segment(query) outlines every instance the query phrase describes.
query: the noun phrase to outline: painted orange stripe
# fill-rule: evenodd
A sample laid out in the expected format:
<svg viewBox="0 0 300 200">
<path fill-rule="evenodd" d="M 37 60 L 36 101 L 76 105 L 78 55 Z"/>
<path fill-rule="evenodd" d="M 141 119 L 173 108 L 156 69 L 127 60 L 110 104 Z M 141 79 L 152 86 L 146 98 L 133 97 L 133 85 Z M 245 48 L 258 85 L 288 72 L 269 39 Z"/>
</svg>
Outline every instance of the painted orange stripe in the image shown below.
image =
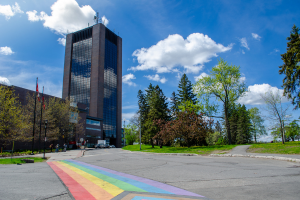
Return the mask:
<svg viewBox="0 0 300 200">
<path fill-rule="evenodd" d="M 76 200 L 83 200 L 81 199 L 90 200 L 95 200 L 95 198 L 84 188 L 77 182 L 71 177 L 59 168 L 54 164 L 52 162 L 48 162 L 48 164 L 55 172 L 60 178 L 68 188 L 71 193 Z"/>
<path fill-rule="evenodd" d="M 82 186 L 92 195 L 98 200 L 109 200 L 113 198 L 114 196 L 108 193 L 108 192 L 87 179 L 73 171 L 68 168 L 57 162 L 53 162 L 54 164 L 70 176 Z"/>
</svg>

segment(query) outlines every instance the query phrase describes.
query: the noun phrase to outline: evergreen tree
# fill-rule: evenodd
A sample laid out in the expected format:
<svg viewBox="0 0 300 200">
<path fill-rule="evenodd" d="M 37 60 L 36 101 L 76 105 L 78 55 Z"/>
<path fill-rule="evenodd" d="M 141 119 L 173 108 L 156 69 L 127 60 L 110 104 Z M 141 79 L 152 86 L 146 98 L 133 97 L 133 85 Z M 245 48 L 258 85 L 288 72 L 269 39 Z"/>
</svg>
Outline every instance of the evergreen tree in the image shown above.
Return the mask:
<svg viewBox="0 0 300 200">
<path fill-rule="evenodd" d="M 171 109 L 171 115 L 173 119 L 176 117 L 176 113 L 180 112 L 179 111 L 178 105 L 179 107 L 178 97 L 174 91 L 173 90 L 172 97 L 169 99 L 171 99 L 171 103 L 170 101 L 171 106 L 170 111 Z"/>
<path fill-rule="evenodd" d="M 250 114 L 247 110 L 244 104 L 242 107 L 239 103 L 238 117 L 237 126 L 237 130 L 236 143 L 239 144 L 244 144 L 250 141 L 251 139 L 251 129 Z"/>
<path fill-rule="evenodd" d="M 284 74 L 285 76 L 283 80 L 284 93 L 288 98 L 292 99 L 292 103 L 295 105 L 295 109 L 299 108 L 300 106 L 300 89 L 299 85 L 300 81 L 300 41 L 299 28 L 294 25 L 291 32 L 289 37 L 287 37 L 288 42 L 287 45 L 287 52 L 281 55 L 281 59 L 283 60 L 284 64 L 280 67 L 279 74 Z"/>
<path fill-rule="evenodd" d="M 161 90 L 158 85 L 154 87 L 153 87 L 151 83 L 150 85 L 146 91 L 147 91 L 146 99 L 149 106 L 149 110 L 145 124 L 145 128 L 146 128 L 144 136 L 146 140 L 150 141 L 152 146 L 153 147 L 154 147 L 154 143 L 153 138 L 159 130 L 159 128 L 155 123 L 155 121 L 159 119 L 167 121 L 169 121 L 169 115 L 167 98 L 166 97 Z"/>
<path fill-rule="evenodd" d="M 139 90 L 138 93 L 138 101 L 139 109 L 138 111 L 139 117 L 141 128 L 141 134 L 143 142 L 144 143 L 148 143 L 146 138 L 144 134 L 146 129 L 145 124 L 149 110 L 149 106 L 146 101 L 145 96 L 141 90 Z"/>
<path fill-rule="evenodd" d="M 188 78 L 186 74 L 183 74 L 179 83 L 178 90 L 178 99 L 179 103 L 185 102 L 188 101 L 192 101 L 195 105 L 196 103 L 196 97 L 193 91 L 192 85 Z"/>
</svg>

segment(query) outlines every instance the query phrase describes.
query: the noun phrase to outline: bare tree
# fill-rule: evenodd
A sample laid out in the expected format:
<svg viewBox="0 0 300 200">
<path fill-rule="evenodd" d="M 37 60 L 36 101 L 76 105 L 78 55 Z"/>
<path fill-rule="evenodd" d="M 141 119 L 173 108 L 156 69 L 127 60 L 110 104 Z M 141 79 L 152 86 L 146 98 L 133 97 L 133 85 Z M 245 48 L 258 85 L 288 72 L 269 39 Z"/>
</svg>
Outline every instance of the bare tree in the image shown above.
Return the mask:
<svg viewBox="0 0 300 200">
<path fill-rule="evenodd" d="M 280 125 L 280 129 L 282 141 L 283 145 L 285 141 L 284 134 L 284 121 L 286 121 L 289 116 L 287 113 L 288 111 L 289 105 L 283 105 L 283 103 L 282 101 L 284 97 L 280 92 L 279 89 L 277 91 L 273 91 L 271 90 L 265 93 L 266 94 L 261 94 L 261 98 L 265 101 L 266 106 L 263 108 L 267 113 L 267 114 L 266 118 L 272 122 L 274 122 Z"/>
</svg>

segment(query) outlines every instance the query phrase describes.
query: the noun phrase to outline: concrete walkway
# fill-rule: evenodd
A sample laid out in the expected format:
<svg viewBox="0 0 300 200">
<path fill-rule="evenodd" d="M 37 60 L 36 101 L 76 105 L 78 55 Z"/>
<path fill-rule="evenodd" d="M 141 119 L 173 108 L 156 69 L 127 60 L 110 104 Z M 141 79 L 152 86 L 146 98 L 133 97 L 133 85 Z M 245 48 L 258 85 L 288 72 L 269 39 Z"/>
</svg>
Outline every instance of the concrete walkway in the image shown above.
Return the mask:
<svg viewBox="0 0 300 200">
<path fill-rule="evenodd" d="M 274 154 L 256 153 L 249 153 L 247 152 L 248 148 L 252 145 L 243 145 L 233 148 L 229 153 L 225 154 L 212 154 L 209 156 L 218 157 L 245 157 L 256 158 L 273 159 L 278 160 L 295 162 L 300 163 L 300 155 L 281 154 Z"/>
<path fill-rule="evenodd" d="M 58 161 L 68 159 L 72 159 L 80 157 L 84 155 L 85 150 L 77 149 L 79 150 L 69 150 L 65 152 L 60 152 L 54 153 L 56 152 L 49 153 L 45 153 L 45 156 L 46 157 L 48 158 L 47 162 Z M 13 158 L 22 158 L 27 157 L 25 158 L 32 157 L 43 157 L 44 155 L 43 153 L 39 153 L 41 154 L 30 155 L 18 156 L 13 156 Z M 3 158 L 11 158 L 9 157 L 1 157 L 0 159 Z"/>
</svg>

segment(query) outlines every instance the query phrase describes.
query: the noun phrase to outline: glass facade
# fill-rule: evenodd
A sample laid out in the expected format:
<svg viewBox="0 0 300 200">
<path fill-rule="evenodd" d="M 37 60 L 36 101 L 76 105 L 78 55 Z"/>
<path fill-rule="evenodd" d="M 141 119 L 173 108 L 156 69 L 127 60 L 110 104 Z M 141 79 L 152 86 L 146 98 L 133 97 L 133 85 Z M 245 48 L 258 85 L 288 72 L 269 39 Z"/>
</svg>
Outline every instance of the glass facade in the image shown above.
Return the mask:
<svg viewBox="0 0 300 200">
<path fill-rule="evenodd" d="M 114 144 L 116 140 L 116 133 L 117 111 L 117 46 L 109 40 L 106 37 L 105 42 L 105 53 L 104 76 L 104 93 L 103 116 L 103 121 L 104 139 L 106 138 L 110 138 L 110 144 Z"/>
<path fill-rule="evenodd" d="M 71 73 L 70 96 L 70 100 L 73 102 L 77 102 L 86 104 L 88 109 L 89 109 L 90 101 L 90 86 L 91 66 L 92 44 L 92 38 L 88 38 L 88 39 L 81 40 L 74 43 L 73 42 L 72 59 Z"/>
</svg>

